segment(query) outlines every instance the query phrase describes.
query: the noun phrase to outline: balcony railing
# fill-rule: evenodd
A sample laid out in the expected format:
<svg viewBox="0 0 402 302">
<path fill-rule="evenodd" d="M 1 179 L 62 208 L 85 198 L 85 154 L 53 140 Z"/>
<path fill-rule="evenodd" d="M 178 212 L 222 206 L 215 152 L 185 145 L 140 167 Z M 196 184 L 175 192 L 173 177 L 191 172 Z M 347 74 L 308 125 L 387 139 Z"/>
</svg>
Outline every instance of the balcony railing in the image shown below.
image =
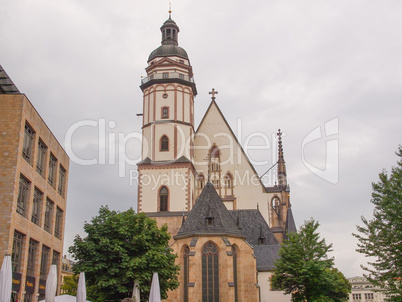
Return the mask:
<svg viewBox="0 0 402 302">
<path fill-rule="evenodd" d="M 151 75 L 151 76 L 143 78 L 141 81 L 141 84 L 144 84 L 152 80 L 167 79 L 179 79 L 193 83 L 194 83 L 194 78 L 190 77 L 187 75 L 183 73 L 175 72 L 165 72 L 161 73 L 156 73 Z"/>
</svg>

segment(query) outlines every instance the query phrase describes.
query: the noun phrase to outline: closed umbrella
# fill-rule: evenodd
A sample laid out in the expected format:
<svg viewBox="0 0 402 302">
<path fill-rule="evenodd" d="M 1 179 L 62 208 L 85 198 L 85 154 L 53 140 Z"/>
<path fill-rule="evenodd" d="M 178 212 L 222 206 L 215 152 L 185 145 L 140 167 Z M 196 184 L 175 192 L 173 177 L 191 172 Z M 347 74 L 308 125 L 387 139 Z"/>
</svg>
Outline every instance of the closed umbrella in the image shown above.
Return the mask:
<svg viewBox="0 0 402 302">
<path fill-rule="evenodd" d="M 45 301 L 48 302 L 55 302 L 55 298 L 57 287 L 57 268 L 55 264 L 52 264 L 50 268 L 50 269 L 46 282 Z"/>
<path fill-rule="evenodd" d="M 135 280 L 134 285 L 132 299 L 136 302 L 140 302 L 140 291 L 139 287 L 138 280 Z"/>
<path fill-rule="evenodd" d="M 76 302 L 85 302 L 86 300 L 86 290 L 85 277 L 85 273 L 83 272 L 81 272 L 79 278 L 78 285 L 77 289 Z"/>
<path fill-rule="evenodd" d="M 0 302 L 10 302 L 12 289 L 12 267 L 11 256 L 9 255 L 5 255 L 3 261 L 0 273 Z"/>
<path fill-rule="evenodd" d="M 158 273 L 153 273 L 153 276 L 151 286 L 150 294 L 149 298 L 149 302 L 161 302 L 160 288 L 158 276 Z"/>
</svg>

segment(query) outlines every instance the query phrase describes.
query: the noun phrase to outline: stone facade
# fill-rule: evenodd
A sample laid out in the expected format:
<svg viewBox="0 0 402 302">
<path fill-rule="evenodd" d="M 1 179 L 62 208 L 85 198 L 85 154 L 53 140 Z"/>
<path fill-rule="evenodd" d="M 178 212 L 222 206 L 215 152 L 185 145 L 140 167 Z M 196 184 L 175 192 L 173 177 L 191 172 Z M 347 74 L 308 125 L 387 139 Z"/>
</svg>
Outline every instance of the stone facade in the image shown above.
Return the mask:
<svg viewBox="0 0 402 302">
<path fill-rule="evenodd" d="M 0 91 L 0 120 L 1 124 L 0 149 L 0 262 L 6 254 L 11 254 L 13 261 L 13 289 L 20 288 L 14 295 L 18 300 L 23 299 L 24 292 L 26 301 L 37 301 L 40 282 L 43 290 L 43 284 L 52 263 L 58 264 L 58 284 L 60 284 L 61 263 L 62 259 L 69 164 L 68 156 L 26 96 L 19 93 L 10 94 Z"/>
<path fill-rule="evenodd" d="M 375 288 L 365 277 L 357 276 L 348 279 L 352 287 L 351 293 L 349 295 L 349 302 L 381 302 L 385 301 L 385 295 L 380 291 L 375 291 Z"/>
</svg>

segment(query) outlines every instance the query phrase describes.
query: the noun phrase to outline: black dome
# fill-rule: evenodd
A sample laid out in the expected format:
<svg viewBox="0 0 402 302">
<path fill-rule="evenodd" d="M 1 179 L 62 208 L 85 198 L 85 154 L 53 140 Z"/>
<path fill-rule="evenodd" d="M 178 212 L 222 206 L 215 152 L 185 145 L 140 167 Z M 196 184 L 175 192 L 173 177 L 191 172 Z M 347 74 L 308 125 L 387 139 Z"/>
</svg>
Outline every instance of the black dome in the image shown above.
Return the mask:
<svg viewBox="0 0 402 302">
<path fill-rule="evenodd" d="M 188 60 L 189 59 L 186 51 L 182 48 L 178 46 L 170 44 L 164 44 L 162 45 L 156 49 L 149 55 L 148 62 L 157 57 L 177 56 Z"/>
</svg>

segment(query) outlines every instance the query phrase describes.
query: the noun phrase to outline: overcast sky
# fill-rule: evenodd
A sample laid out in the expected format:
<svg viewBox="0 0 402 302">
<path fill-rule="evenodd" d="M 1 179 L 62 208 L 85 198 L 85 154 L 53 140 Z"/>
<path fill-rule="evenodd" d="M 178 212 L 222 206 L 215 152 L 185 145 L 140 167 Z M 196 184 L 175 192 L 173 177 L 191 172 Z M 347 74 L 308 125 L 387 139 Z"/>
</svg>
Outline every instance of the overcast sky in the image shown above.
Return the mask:
<svg viewBox="0 0 402 302">
<path fill-rule="evenodd" d="M 328 243 L 333 243 L 336 266 L 348 277 L 363 274 L 359 264 L 365 263 L 365 258 L 356 252 L 356 241 L 351 234 L 361 222 L 361 214 L 370 219 L 373 207 L 370 202 L 372 181 L 378 181 L 378 173 L 395 165 L 397 160 L 395 152 L 402 141 L 402 18 L 402 1 L 341 0 L 331 1 L 299 1 L 177 0 L 172 3 L 172 17 L 180 27 L 179 44 L 188 52 L 198 90 L 195 107 L 197 127 L 210 102 L 209 91 L 213 88 L 219 91 L 217 102 L 235 133 L 243 144 L 252 133 L 261 132 L 270 138 L 280 127 L 285 134 L 283 141 L 294 216 L 298 226 L 311 217 L 322 223 L 319 230 Z M 141 133 L 141 119 L 135 115 L 142 112 L 142 93 L 139 87 L 149 53 L 160 45 L 160 27 L 168 17 L 169 1 L 37 0 L 0 0 L 0 63 L 21 92 L 25 93 L 63 146 L 68 129 L 80 121 L 115 122 L 116 127 L 106 127 L 106 135 Z M 137 197 L 136 182 L 130 183 L 130 170 L 135 171 L 136 165 L 125 165 L 126 177 L 119 177 L 117 164 L 107 158 L 105 163 L 87 166 L 70 162 L 65 242 L 65 254 L 76 233 L 83 235 L 83 224 L 97 214 L 99 207 L 104 204 L 116 210 L 136 209 Z M 98 158 L 98 128 L 81 126 L 72 136 L 72 151 L 82 159 Z M 273 162 L 272 150 L 249 152 L 252 158 L 269 160 L 270 164 L 255 167 L 259 174 L 264 173 Z M 131 160 L 139 159 L 139 140 L 132 139 L 126 146 L 127 155 Z M 321 131 L 322 138 L 313 140 L 314 131 Z M 256 138 L 249 143 L 256 145 L 263 144 Z M 326 153 L 330 155 L 326 166 Z"/>
</svg>

